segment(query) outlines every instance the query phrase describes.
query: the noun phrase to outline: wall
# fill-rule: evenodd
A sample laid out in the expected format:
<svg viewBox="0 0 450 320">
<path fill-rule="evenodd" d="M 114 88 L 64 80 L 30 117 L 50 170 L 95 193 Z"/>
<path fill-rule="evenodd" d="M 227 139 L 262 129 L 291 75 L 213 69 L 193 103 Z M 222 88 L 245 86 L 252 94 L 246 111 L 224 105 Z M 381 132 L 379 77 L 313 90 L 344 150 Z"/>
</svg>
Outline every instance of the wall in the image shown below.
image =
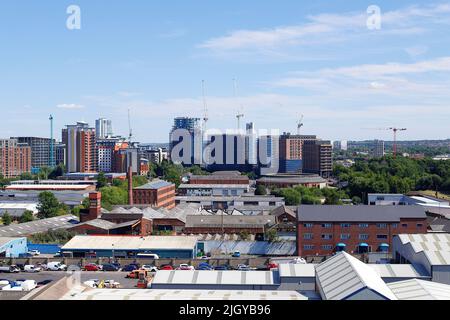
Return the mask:
<svg viewBox="0 0 450 320">
<path fill-rule="evenodd" d="M 20 238 L 16 238 L 12 240 L 0 247 L 0 254 L 4 253 L 6 258 L 13 257 L 18 257 L 20 253 L 21 254 L 27 253 L 28 251 L 27 243 L 27 239 L 24 237 Z"/>
</svg>

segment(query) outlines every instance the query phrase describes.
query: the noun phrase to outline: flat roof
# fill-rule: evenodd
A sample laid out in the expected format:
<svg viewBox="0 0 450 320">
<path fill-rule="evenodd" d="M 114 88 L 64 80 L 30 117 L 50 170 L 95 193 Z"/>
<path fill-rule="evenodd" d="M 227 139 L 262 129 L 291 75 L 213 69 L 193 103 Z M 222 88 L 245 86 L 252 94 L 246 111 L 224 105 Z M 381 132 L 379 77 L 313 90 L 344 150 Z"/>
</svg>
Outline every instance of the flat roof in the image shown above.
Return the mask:
<svg viewBox="0 0 450 320">
<path fill-rule="evenodd" d="M 176 200 L 195 201 L 193 200 L 200 201 L 223 201 L 250 202 L 255 201 L 260 202 L 275 202 L 279 201 L 280 202 L 285 199 L 281 197 L 269 196 L 176 196 Z"/>
<path fill-rule="evenodd" d="M 200 285 L 204 284 L 219 285 L 275 285 L 274 276 L 273 271 L 238 271 L 232 270 L 226 271 L 204 270 L 159 270 L 156 274 L 151 284 L 158 284 L 162 285 L 167 284 L 183 284 Z"/>
<path fill-rule="evenodd" d="M 66 229 L 74 226 L 73 220 L 74 221 L 78 222 L 78 217 L 74 215 L 65 215 L 61 216 L 28 222 L 19 224 L 13 224 L 6 226 L 0 227 L 0 236 L 14 237 L 23 236 L 44 232 L 46 232 L 51 229 L 55 230 L 58 229 Z"/>
<path fill-rule="evenodd" d="M 71 250 L 110 250 L 113 248 L 116 250 L 169 250 L 192 250 L 195 248 L 197 241 L 197 237 L 191 236 L 148 236 L 144 237 L 134 236 L 87 236 L 79 235 L 74 237 L 66 244 L 62 248 L 62 250 L 70 251 Z"/>
<path fill-rule="evenodd" d="M 5 190 L 25 190 L 23 189 L 30 190 L 84 190 L 92 187 L 92 185 L 88 184 L 83 185 L 75 184 L 41 184 L 20 184 L 16 185 L 10 185 L 5 187 Z"/>
<path fill-rule="evenodd" d="M 257 180 L 257 182 L 279 183 L 290 183 L 294 184 L 296 183 L 300 184 L 311 183 L 325 183 L 328 181 L 320 176 L 300 176 L 296 177 L 290 176 L 266 176 Z"/>
<path fill-rule="evenodd" d="M 399 300 L 450 300 L 450 285 L 417 279 L 412 279 L 408 280 L 395 282 L 388 284 L 389 287 Z"/>
<path fill-rule="evenodd" d="M 358 205 L 300 205 L 297 210 L 297 217 L 299 222 L 328 222 L 332 221 L 339 222 L 399 222 L 401 218 L 426 218 L 426 214 L 424 208 L 420 206 L 410 205 L 412 206 L 380 206 Z"/>
<path fill-rule="evenodd" d="M 258 290 L 181 290 L 159 289 L 87 289 L 82 292 L 73 295 L 70 293 L 61 298 L 64 300 L 177 300 L 240 300 L 308 300 L 308 297 L 301 294 L 295 291 L 280 291 Z"/>
</svg>

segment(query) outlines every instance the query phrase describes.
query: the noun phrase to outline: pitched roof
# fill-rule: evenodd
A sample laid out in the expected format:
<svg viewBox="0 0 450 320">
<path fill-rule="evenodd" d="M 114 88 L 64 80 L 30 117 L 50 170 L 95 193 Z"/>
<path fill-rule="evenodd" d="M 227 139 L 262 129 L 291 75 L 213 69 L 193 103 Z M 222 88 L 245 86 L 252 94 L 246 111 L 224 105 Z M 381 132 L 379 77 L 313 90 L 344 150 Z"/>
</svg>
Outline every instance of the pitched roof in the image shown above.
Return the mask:
<svg viewBox="0 0 450 320">
<path fill-rule="evenodd" d="M 408 280 L 390 283 L 388 285 L 389 287 L 399 300 L 450 300 L 450 285 L 444 284 L 428 281 L 415 279 Z"/>
<path fill-rule="evenodd" d="M 321 295 L 324 300 L 343 300 L 364 289 L 368 289 L 389 300 L 398 300 L 376 271 L 369 266 L 345 252 L 339 252 L 331 258 L 316 266 L 316 280 L 320 288 Z"/>
<path fill-rule="evenodd" d="M 315 222 L 328 222 L 332 221 L 341 222 L 399 222 L 401 218 L 426 218 L 425 210 L 420 206 L 379 206 L 357 205 L 300 205 L 297 210 L 297 217 L 299 221 L 304 222 L 308 221 Z"/>
<path fill-rule="evenodd" d="M 220 216 L 216 215 L 208 216 L 191 215 L 186 217 L 186 228 L 201 227 L 213 227 L 222 226 L 222 220 L 224 226 L 227 227 L 235 226 L 244 228 L 247 227 L 261 227 L 267 224 L 272 225 L 276 222 L 273 216 L 240 216 L 226 215 Z"/>
<path fill-rule="evenodd" d="M 153 189 L 158 189 L 171 186 L 174 186 L 174 184 L 163 180 L 155 180 L 157 181 L 153 181 L 139 187 L 133 188 L 134 190 Z"/>
<path fill-rule="evenodd" d="M 296 213 L 294 211 L 283 205 L 282 205 L 271 211 L 270 214 L 271 215 L 277 216 L 277 217 L 286 213 L 287 214 L 295 218 L 296 217 Z"/>
<path fill-rule="evenodd" d="M 428 260 L 431 265 L 450 265 L 450 234 L 442 233 L 429 233 L 427 234 L 401 234 L 394 237 L 398 237 L 403 245 L 408 245 L 416 254 L 422 252 Z"/>
</svg>

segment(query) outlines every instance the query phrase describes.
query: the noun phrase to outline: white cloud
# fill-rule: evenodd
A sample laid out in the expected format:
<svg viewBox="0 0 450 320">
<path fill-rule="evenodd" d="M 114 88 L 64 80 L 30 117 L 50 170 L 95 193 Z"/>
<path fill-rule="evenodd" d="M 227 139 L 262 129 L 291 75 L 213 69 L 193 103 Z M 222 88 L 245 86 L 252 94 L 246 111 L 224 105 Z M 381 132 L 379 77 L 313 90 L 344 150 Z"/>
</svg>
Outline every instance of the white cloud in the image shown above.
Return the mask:
<svg viewBox="0 0 450 320">
<path fill-rule="evenodd" d="M 57 108 L 64 109 L 81 109 L 86 108 L 82 105 L 76 104 L 59 104 L 58 103 Z"/>
</svg>

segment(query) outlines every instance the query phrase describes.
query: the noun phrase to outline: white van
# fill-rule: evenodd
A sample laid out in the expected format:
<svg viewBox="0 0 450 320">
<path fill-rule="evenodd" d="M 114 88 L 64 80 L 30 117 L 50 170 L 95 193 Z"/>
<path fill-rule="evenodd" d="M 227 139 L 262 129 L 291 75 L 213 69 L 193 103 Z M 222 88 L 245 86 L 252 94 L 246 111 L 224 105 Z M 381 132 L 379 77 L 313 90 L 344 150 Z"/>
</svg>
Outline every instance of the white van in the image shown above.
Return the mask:
<svg viewBox="0 0 450 320">
<path fill-rule="evenodd" d="M 67 266 L 64 264 L 60 262 L 49 262 L 47 265 L 47 270 L 54 271 L 63 271 L 67 269 Z"/>
<path fill-rule="evenodd" d="M 25 265 L 24 267 L 24 271 L 27 272 L 35 273 L 36 272 L 40 272 L 41 270 L 41 268 L 33 265 Z"/>
<path fill-rule="evenodd" d="M 23 291 L 30 291 L 36 288 L 37 286 L 37 284 L 35 280 L 26 280 L 21 283 L 21 288 L 22 286 Z"/>
</svg>

